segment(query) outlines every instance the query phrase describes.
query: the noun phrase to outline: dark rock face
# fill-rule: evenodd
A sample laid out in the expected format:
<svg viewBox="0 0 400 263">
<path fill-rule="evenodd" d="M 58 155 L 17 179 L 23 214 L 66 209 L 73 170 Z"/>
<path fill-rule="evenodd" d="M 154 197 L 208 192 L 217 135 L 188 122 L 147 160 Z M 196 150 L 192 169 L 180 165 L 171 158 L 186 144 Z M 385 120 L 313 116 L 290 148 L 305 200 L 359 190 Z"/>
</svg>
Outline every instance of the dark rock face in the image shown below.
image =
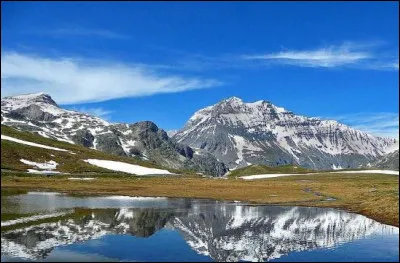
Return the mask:
<svg viewBox="0 0 400 263">
<path fill-rule="evenodd" d="M 106 134 L 98 135 L 96 139 L 97 139 L 97 148 L 98 150 L 117 155 L 121 156 L 125 156 L 126 154 L 123 149 L 119 140 L 118 136 L 112 133 L 108 133 L 110 134 Z"/>
<path fill-rule="evenodd" d="M 389 153 L 386 155 L 380 158 L 377 162 L 372 165 L 375 168 L 393 170 L 399 170 L 399 150 L 396 150 L 396 151 Z"/>
<path fill-rule="evenodd" d="M 179 154 L 184 156 L 190 159 L 194 158 L 193 157 L 193 149 L 185 145 L 181 145 L 183 144 L 176 143 L 175 145 L 175 149 Z"/>
<path fill-rule="evenodd" d="M 75 143 L 89 148 L 93 147 L 94 136 L 87 130 L 78 130 L 75 135 L 74 134 L 71 138 Z"/>
<path fill-rule="evenodd" d="M 54 139 L 67 141 L 116 155 L 134 157 L 145 159 L 164 166 L 168 168 L 183 169 L 194 169 L 199 172 L 205 173 L 215 176 L 222 176 L 227 170 L 224 164 L 220 163 L 212 156 L 205 158 L 194 158 L 194 151 L 189 147 L 178 143 L 170 139 L 165 131 L 158 128 L 156 124 L 150 121 L 144 121 L 132 124 L 111 124 L 99 118 L 74 111 L 65 110 L 61 108 L 46 94 L 38 94 L 34 95 L 25 95 L 5 98 L 1 101 L 2 109 L 1 115 L 2 119 L 2 124 L 17 127 L 22 130 L 34 132 Z M 208 163 L 212 166 L 207 167 Z"/>
<path fill-rule="evenodd" d="M 124 137 L 127 140 L 136 142 L 131 153 L 138 156 L 140 152 L 145 155 L 151 156 L 151 159 L 165 166 L 177 169 L 190 169 L 216 176 L 220 176 L 226 173 L 227 169 L 223 163 L 219 162 L 211 155 L 203 157 L 199 157 L 195 155 L 193 149 L 185 145 L 180 144 L 170 139 L 165 131 L 159 128 L 152 122 L 147 121 L 145 122 L 139 122 L 131 125 L 127 128 L 130 133 Z"/>
<path fill-rule="evenodd" d="M 33 104 L 23 108 L 20 108 L 7 115 L 11 118 L 22 120 L 43 121 L 50 121 L 56 119 L 54 118 L 56 117 L 49 113 L 41 111 L 40 107 L 36 105 Z"/>
<path fill-rule="evenodd" d="M 216 158 L 211 154 L 208 153 L 204 155 L 194 155 L 190 162 L 187 162 L 186 165 L 187 169 L 191 169 L 199 171 L 203 171 L 206 174 L 223 174 L 227 172 L 227 170 L 226 166 L 222 163 L 216 160 Z"/>
</svg>

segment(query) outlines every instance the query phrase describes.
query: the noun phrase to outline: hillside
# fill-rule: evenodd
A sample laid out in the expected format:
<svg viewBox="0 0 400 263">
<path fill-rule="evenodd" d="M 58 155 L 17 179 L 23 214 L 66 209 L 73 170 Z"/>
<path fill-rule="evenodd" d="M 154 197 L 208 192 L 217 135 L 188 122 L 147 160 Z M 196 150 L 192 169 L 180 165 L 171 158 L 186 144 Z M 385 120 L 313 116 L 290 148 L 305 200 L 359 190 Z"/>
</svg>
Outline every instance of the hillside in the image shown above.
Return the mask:
<svg viewBox="0 0 400 263">
<path fill-rule="evenodd" d="M 84 161 L 89 159 L 114 161 L 139 166 L 145 168 L 153 168 L 157 170 L 148 170 L 157 172 L 158 170 L 165 171 L 172 173 L 182 173 L 182 171 L 174 169 L 167 169 L 150 161 L 141 160 L 140 158 L 134 158 L 112 155 L 96 150 L 89 149 L 79 145 L 72 144 L 43 137 L 34 133 L 19 131 L 13 128 L 2 125 L 1 130 L 2 139 L 1 142 L 1 166 L 2 172 L 6 171 L 25 172 L 29 169 L 38 171 L 42 171 L 52 166 L 51 163 L 57 163 L 56 167 L 53 171 L 64 173 L 87 175 L 115 175 L 124 173 L 99 167 Z M 55 149 L 47 149 L 40 147 L 35 147 L 13 141 L 7 138 L 21 140 L 24 142 L 30 142 L 48 147 L 52 147 Z M 42 169 L 38 169 L 38 166 L 29 163 L 29 162 L 41 164 Z"/>
<path fill-rule="evenodd" d="M 111 154 L 126 157 L 132 157 L 152 161 L 164 167 L 182 170 L 191 170 L 215 176 L 222 176 L 227 170 L 224 164 L 218 161 L 215 157 L 208 153 L 199 155 L 192 148 L 174 141 L 169 138 L 166 132 L 150 121 L 143 121 L 131 124 L 110 123 L 100 118 L 87 114 L 61 108 L 48 94 L 42 93 L 6 97 L 1 99 L 1 124 L 16 127 L 21 130 L 35 132 L 44 137 L 83 146 L 87 148 L 98 150 Z"/>
<path fill-rule="evenodd" d="M 308 169 L 303 167 L 292 165 L 285 165 L 272 167 L 265 165 L 252 165 L 245 167 L 236 169 L 232 171 L 227 175 L 231 177 L 240 176 L 252 175 L 267 174 L 297 174 L 313 172 L 315 170 Z"/>
</svg>

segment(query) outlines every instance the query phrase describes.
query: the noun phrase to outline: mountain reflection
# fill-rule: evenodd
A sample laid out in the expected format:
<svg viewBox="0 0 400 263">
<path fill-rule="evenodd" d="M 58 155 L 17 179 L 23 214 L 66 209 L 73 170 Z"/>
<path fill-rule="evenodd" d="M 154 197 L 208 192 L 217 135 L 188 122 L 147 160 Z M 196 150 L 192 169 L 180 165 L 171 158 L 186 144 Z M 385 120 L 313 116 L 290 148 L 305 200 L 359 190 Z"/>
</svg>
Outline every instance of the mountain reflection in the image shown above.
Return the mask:
<svg viewBox="0 0 400 263">
<path fill-rule="evenodd" d="M 332 247 L 338 244 L 362 238 L 375 234 L 398 234 L 398 228 L 384 225 L 363 216 L 332 209 L 292 207 L 248 206 L 225 203 L 200 204 L 195 202 L 184 206 L 168 208 L 143 208 L 103 209 L 91 210 L 89 214 L 82 215 L 75 213 L 69 218 L 43 223 L 34 222 L 26 226 L 2 231 L 1 238 L 2 256 L 8 256 L 36 260 L 45 259 L 55 247 L 99 238 L 111 234 L 126 234 L 138 237 L 148 238 L 163 228 L 179 232 L 189 246 L 198 253 L 207 256 L 217 261 L 267 261 L 295 251 Z"/>
</svg>

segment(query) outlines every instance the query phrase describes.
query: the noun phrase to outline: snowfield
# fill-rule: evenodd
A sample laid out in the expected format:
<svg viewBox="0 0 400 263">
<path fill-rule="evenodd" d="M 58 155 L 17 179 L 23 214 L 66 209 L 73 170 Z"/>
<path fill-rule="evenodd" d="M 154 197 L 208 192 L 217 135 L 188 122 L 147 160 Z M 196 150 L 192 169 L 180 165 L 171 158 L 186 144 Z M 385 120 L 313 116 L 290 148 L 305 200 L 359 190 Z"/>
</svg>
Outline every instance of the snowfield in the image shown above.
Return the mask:
<svg viewBox="0 0 400 263">
<path fill-rule="evenodd" d="M 82 178 L 76 177 L 69 177 L 68 180 L 84 180 L 82 181 L 90 180 L 94 180 L 97 178 L 87 177 Z"/>
<path fill-rule="evenodd" d="M 264 179 L 269 178 L 281 177 L 286 176 L 303 175 L 318 174 L 316 173 L 307 173 L 303 174 L 263 174 L 257 175 L 241 176 L 240 178 L 244 179 L 245 180 Z"/>
<path fill-rule="evenodd" d="M 61 172 L 49 170 L 42 170 L 28 169 L 28 173 L 39 174 L 61 174 Z"/>
<path fill-rule="evenodd" d="M 246 180 L 263 179 L 279 177 L 286 176 L 295 176 L 308 175 L 312 175 L 323 174 L 321 173 L 306 173 L 302 174 L 264 174 L 256 175 L 242 176 L 239 178 Z M 385 170 L 358 170 L 356 171 L 348 171 L 328 172 L 329 173 L 336 173 L 340 174 L 345 173 L 351 173 L 356 174 L 365 173 L 378 174 L 382 174 L 399 175 L 399 171 Z"/>
<path fill-rule="evenodd" d="M 49 146 L 41 144 L 39 144 L 22 140 L 14 138 L 9 136 L 3 135 L 1 135 L 1 140 L 6 140 L 11 141 L 22 144 L 31 146 L 36 147 L 53 150 L 66 152 L 70 152 L 68 150 L 54 147 Z M 76 154 L 72 152 L 71 152 L 69 153 Z"/>
<path fill-rule="evenodd" d="M 36 167 L 42 170 L 31 169 L 27 169 L 28 171 L 28 173 L 41 174 L 59 174 L 62 172 L 55 171 L 53 170 L 57 168 L 58 163 L 52 160 L 48 162 L 40 163 L 27 160 L 23 159 L 19 159 L 22 163 Z"/>
<path fill-rule="evenodd" d="M 346 171 L 330 172 L 333 173 L 369 173 L 386 174 L 395 175 L 399 175 L 399 171 L 387 170 L 363 170 L 359 171 Z"/>
<path fill-rule="evenodd" d="M 52 160 L 48 162 L 42 163 L 35 162 L 23 159 L 20 159 L 21 162 L 28 165 L 34 166 L 40 169 L 44 169 L 51 170 L 57 169 L 56 168 L 58 164 L 57 162 L 53 161 Z"/>
<path fill-rule="evenodd" d="M 123 172 L 131 174 L 140 175 L 172 174 L 172 173 L 166 170 L 145 167 L 117 161 L 102 160 L 96 159 L 88 159 L 83 161 L 93 165 L 107 169 L 115 171 Z"/>
</svg>

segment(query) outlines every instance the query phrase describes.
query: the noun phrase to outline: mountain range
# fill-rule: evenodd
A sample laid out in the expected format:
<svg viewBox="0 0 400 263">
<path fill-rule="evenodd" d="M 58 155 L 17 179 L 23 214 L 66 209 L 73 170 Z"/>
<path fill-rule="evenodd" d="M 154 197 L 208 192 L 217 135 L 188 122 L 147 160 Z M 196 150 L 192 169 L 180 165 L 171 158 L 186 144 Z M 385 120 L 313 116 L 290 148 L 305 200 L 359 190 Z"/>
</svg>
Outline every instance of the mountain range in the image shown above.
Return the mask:
<svg viewBox="0 0 400 263">
<path fill-rule="evenodd" d="M 1 123 L 25 131 L 33 132 L 45 137 L 80 145 L 112 154 L 148 160 L 163 166 L 176 169 L 189 169 L 215 176 L 222 176 L 230 169 L 234 169 L 254 164 L 262 164 L 272 166 L 294 164 L 317 170 L 370 167 L 398 169 L 398 140 L 374 136 L 354 129 L 336 121 L 302 116 L 263 100 L 248 104 L 235 96 L 221 101 L 216 104 L 197 111 L 180 130 L 166 132 L 150 121 L 144 121 L 131 124 L 112 123 L 88 114 L 61 108 L 48 94 L 39 93 L 6 97 L 1 100 Z M 395 164 L 397 157 L 397 168 Z"/>
</svg>

